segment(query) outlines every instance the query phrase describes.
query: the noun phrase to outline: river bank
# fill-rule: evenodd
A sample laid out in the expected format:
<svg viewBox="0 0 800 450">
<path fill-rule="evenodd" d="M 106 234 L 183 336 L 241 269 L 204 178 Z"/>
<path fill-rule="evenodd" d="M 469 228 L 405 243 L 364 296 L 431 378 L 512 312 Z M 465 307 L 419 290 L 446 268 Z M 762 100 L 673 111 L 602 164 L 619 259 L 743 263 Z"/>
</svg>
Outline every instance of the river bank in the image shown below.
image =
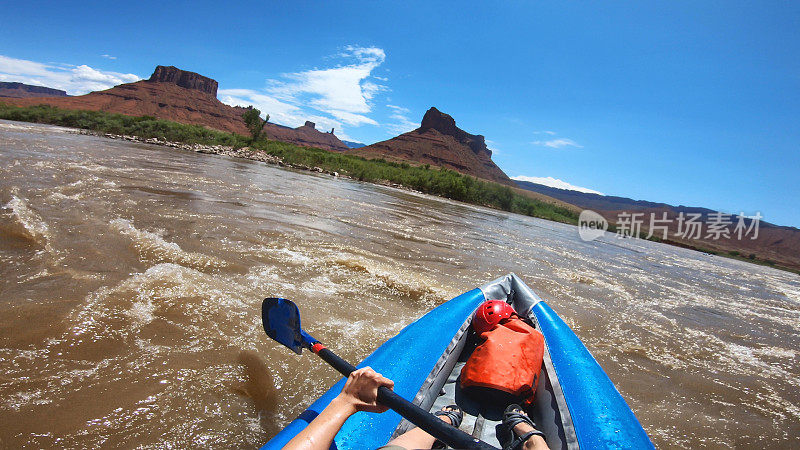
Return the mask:
<svg viewBox="0 0 800 450">
<path fill-rule="evenodd" d="M 88 133 L 105 137 L 152 144 L 198 152 L 209 153 L 254 160 L 289 168 L 346 177 L 356 180 L 395 187 L 438 196 L 468 203 L 569 224 L 577 225 L 579 209 L 571 205 L 555 204 L 537 199 L 532 192 L 517 193 L 507 186 L 461 174 L 452 170 L 392 162 L 381 159 L 365 159 L 357 156 L 264 139 L 254 141 L 244 136 L 145 116 L 137 117 L 98 111 L 66 110 L 44 105 L 25 107 L 18 107 L 0 102 L 0 118 L 4 119 L 71 127 Z M 778 261 L 754 257 L 746 258 L 733 249 L 718 251 L 693 243 L 679 243 L 671 240 L 663 241 L 655 236 L 648 237 L 646 230 L 641 230 L 638 238 L 689 248 L 696 251 L 768 266 L 800 274 L 798 269 Z M 615 232 L 615 223 L 609 225 L 609 232 Z"/>
<path fill-rule="evenodd" d="M 181 144 L 198 144 L 210 147 L 227 146 L 235 150 L 247 147 L 254 151 L 262 151 L 294 166 L 316 168 L 349 176 L 359 181 L 376 182 L 380 184 L 391 183 L 422 192 L 468 203 L 565 223 L 577 224 L 578 214 L 576 208 L 540 200 L 532 193 L 523 195 L 504 185 L 476 178 L 443 168 L 433 168 L 427 165 L 417 166 L 378 159 L 367 159 L 352 155 L 265 139 L 254 140 L 237 134 L 218 131 L 198 126 L 157 119 L 147 116 L 129 116 L 98 111 L 74 110 L 65 110 L 45 105 L 21 107 L 0 103 L 0 119 L 50 124 L 124 136 L 135 136 L 142 139 L 154 139 Z"/>
<path fill-rule="evenodd" d="M 313 167 L 300 164 L 287 163 L 280 157 L 272 155 L 262 150 L 253 149 L 249 147 L 236 148 L 232 146 L 218 145 L 209 145 L 197 143 L 191 144 L 165 140 L 157 138 L 147 138 L 131 135 L 124 135 L 108 133 L 103 133 L 80 129 L 74 129 L 74 133 L 84 135 L 89 135 L 102 137 L 110 139 L 121 140 L 146 144 L 159 145 L 167 147 L 207 154 L 213 154 L 237 158 L 247 159 L 275 165 L 281 167 L 327 174 L 336 177 L 343 176 L 346 178 L 351 178 L 345 175 L 341 175 L 337 172 L 324 169 L 321 167 Z M 406 188 L 404 186 L 391 184 L 392 186 L 400 188 Z"/>
</svg>

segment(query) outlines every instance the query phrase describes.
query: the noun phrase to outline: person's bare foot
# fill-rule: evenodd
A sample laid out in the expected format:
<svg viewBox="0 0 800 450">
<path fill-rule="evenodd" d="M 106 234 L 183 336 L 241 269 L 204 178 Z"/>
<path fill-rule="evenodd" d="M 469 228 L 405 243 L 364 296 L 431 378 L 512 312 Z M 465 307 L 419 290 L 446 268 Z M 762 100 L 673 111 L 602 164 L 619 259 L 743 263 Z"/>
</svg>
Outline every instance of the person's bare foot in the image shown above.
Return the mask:
<svg viewBox="0 0 800 450">
<path fill-rule="evenodd" d="M 540 435 L 536 434 L 529 437 L 520 448 L 527 450 L 547 450 L 548 447 L 544 438 Z M 521 421 L 513 426 L 513 433 L 518 437 L 523 436 L 533 431 L 539 431 L 530 423 Z M 509 411 L 515 413 L 528 417 L 527 413 L 520 407 L 513 408 Z"/>
<path fill-rule="evenodd" d="M 452 419 L 447 415 L 442 414 L 444 415 L 438 415 L 437 417 L 441 420 L 447 423 L 452 425 Z M 454 406 L 447 406 L 443 408 L 442 407 L 441 411 L 453 412 L 457 412 L 458 410 L 459 409 L 452 407 Z"/>
<path fill-rule="evenodd" d="M 456 405 L 449 405 L 442 408 L 434 414 L 438 417 L 443 421 L 449 424 L 457 427 L 460 426 L 461 421 L 463 417 L 463 411 Z M 448 413 L 450 414 L 443 414 Z"/>
<path fill-rule="evenodd" d="M 414 427 L 405 433 L 391 440 L 387 445 L 391 445 L 401 447 L 406 449 L 431 448 L 435 448 L 436 442 L 435 438 L 423 430 L 417 427 Z M 460 426 L 461 421 L 463 418 L 463 411 L 456 405 L 449 405 L 434 413 L 438 418 L 444 422 L 456 427 Z"/>
</svg>

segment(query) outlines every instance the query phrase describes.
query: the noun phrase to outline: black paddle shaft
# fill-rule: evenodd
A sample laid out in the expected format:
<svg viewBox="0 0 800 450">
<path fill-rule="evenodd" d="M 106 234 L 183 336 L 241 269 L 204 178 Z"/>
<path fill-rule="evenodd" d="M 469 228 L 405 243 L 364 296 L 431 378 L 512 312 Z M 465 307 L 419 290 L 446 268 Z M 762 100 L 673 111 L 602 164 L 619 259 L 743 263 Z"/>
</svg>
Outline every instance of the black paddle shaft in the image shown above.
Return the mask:
<svg viewBox="0 0 800 450">
<path fill-rule="evenodd" d="M 424 410 L 403 398 L 382 385 L 378 390 L 377 398 L 380 403 L 392 409 L 436 438 L 455 449 L 469 449 L 496 450 L 496 448 L 446 423 Z M 325 347 L 316 352 L 321 358 L 346 377 L 357 369 Z"/>
</svg>

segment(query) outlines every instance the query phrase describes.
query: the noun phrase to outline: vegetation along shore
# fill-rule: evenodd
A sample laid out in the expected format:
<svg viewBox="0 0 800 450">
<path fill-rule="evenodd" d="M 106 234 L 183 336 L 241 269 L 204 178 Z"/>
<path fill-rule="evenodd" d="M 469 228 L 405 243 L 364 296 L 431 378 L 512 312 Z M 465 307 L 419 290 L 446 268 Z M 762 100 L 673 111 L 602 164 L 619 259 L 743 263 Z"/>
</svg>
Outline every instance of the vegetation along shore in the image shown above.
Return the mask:
<svg viewBox="0 0 800 450">
<path fill-rule="evenodd" d="M 362 181 L 397 185 L 433 195 L 535 217 L 577 225 L 578 214 L 573 210 L 541 201 L 516 193 L 507 186 L 482 180 L 447 169 L 432 168 L 428 165 L 414 166 L 404 163 L 389 162 L 382 159 L 370 159 L 313 148 L 304 147 L 268 139 L 212 130 L 196 125 L 190 125 L 144 116 L 139 117 L 95 111 L 61 109 L 45 105 L 18 107 L 0 103 L 0 119 L 49 124 L 83 129 L 112 137 L 135 137 L 145 142 L 257 160 L 302 169 L 341 175 Z"/>
<path fill-rule="evenodd" d="M 254 128 L 252 136 L 213 130 L 197 125 L 184 124 L 147 116 L 132 116 L 96 111 L 62 109 L 46 105 L 22 107 L 0 103 L 0 119 L 56 125 L 81 129 L 110 138 L 133 140 L 199 152 L 244 158 L 297 169 L 348 177 L 357 180 L 406 188 L 459 201 L 564 223 L 578 225 L 578 213 L 574 210 L 525 196 L 502 184 L 482 180 L 444 168 L 432 168 L 428 165 L 417 166 L 378 159 L 371 159 L 315 148 L 305 147 L 264 138 Z M 762 265 L 766 265 L 796 273 L 800 271 L 777 264 L 773 261 L 711 250 L 699 246 L 663 241 L 655 236 L 648 238 L 646 231 L 642 231 L 639 237 L 716 255 Z M 614 232 L 616 228 L 613 223 L 609 225 L 609 231 Z"/>
</svg>

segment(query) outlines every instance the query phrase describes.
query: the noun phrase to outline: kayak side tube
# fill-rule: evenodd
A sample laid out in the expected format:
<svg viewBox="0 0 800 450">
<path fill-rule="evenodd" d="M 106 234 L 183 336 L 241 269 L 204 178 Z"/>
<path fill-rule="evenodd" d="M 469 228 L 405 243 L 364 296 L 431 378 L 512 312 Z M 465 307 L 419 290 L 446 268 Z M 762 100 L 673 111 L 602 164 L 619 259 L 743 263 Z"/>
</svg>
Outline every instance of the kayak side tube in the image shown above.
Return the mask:
<svg viewBox="0 0 800 450">
<path fill-rule="evenodd" d="M 611 448 L 652 449 L 653 445 L 637 418 L 605 372 L 571 329 L 545 302 L 540 300 L 531 308 L 531 315 L 535 316 L 539 330 L 543 333 L 555 374 L 560 386 L 571 417 L 578 444 L 581 449 L 604 449 Z"/>
<path fill-rule="evenodd" d="M 446 302 L 407 326 L 396 335 L 387 341 L 359 364 L 359 368 L 369 366 L 394 382 L 394 392 L 407 399 L 413 399 L 443 354 L 455 351 L 453 343 L 459 341 L 459 337 L 467 331 L 472 313 L 485 300 L 481 289 L 474 289 Z M 391 410 L 381 414 L 359 412 L 349 418 L 336 436 L 333 448 L 348 449 L 378 448 L 387 442 L 400 422 L 402 416 Z M 344 377 L 265 445 L 261 449 L 280 449 L 293 437 L 303 430 L 341 391 L 345 381 Z"/>
</svg>

